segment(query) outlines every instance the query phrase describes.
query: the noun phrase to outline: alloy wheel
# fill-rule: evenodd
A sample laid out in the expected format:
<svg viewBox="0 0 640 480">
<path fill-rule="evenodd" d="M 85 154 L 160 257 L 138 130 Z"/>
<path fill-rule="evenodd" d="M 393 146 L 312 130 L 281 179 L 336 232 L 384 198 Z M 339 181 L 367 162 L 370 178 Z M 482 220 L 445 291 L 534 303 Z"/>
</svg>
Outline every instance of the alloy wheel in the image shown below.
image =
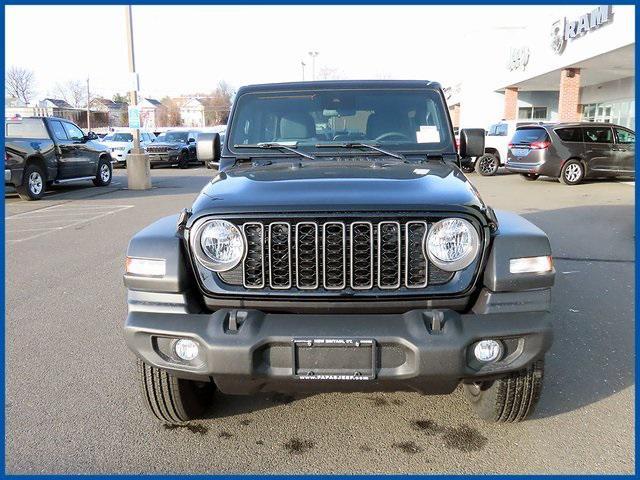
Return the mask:
<svg viewBox="0 0 640 480">
<path fill-rule="evenodd" d="M 481 173 L 489 175 L 493 174 L 497 170 L 496 161 L 493 157 L 484 156 L 480 161 L 480 167 Z"/>
<path fill-rule="evenodd" d="M 565 171 L 565 177 L 567 181 L 572 183 L 578 181 L 582 174 L 582 170 L 581 166 L 577 163 L 573 163 L 568 165 Z"/>
<path fill-rule="evenodd" d="M 100 169 L 100 176 L 102 181 L 104 182 L 108 182 L 110 178 L 111 174 L 109 167 L 107 164 L 103 164 Z"/>
<path fill-rule="evenodd" d="M 33 171 L 29 176 L 28 185 L 29 183 L 29 189 L 34 195 L 38 195 L 42 192 L 43 186 L 43 181 L 41 176 L 39 172 Z"/>
</svg>

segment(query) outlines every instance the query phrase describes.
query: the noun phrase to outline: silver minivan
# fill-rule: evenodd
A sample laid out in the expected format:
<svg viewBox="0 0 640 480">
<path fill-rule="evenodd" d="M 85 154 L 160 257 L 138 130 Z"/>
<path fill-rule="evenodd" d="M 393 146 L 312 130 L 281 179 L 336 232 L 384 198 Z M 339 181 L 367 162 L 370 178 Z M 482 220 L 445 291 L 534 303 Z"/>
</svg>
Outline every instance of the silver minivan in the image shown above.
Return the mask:
<svg viewBox="0 0 640 480">
<path fill-rule="evenodd" d="M 604 123 L 560 123 L 554 124 L 529 125 L 517 128 L 515 133 L 509 144 L 506 167 L 510 171 L 519 173 L 527 180 L 535 180 L 542 175 L 557 178 L 566 185 L 575 185 L 588 178 L 623 177 L 635 177 L 635 133 L 626 127 Z"/>
</svg>

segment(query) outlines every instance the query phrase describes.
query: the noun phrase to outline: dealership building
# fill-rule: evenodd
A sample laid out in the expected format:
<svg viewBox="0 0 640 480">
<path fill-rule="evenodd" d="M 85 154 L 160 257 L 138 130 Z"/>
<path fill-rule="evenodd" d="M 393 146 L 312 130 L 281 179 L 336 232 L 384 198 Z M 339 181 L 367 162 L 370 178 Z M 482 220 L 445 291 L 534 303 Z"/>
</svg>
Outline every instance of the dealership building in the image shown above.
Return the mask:
<svg viewBox="0 0 640 480">
<path fill-rule="evenodd" d="M 465 80 L 446 89 L 451 116 L 455 127 L 485 127 L 500 120 L 543 121 L 559 122 L 594 121 L 615 123 L 635 129 L 635 6 L 608 6 L 581 6 L 541 7 L 540 14 L 520 21 L 520 25 L 496 27 L 484 32 L 486 42 L 468 41 L 469 45 L 483 45 L 481 51 L 472 46 L 464 57 Z"/>
</svg>

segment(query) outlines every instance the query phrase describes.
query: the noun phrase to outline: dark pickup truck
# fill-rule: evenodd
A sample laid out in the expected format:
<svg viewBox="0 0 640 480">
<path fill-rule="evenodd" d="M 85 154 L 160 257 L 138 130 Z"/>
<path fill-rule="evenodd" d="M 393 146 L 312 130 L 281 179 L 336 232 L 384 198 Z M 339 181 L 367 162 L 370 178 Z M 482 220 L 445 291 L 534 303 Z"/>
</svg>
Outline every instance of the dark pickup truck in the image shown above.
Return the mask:
<svg viewBox="0 0 640 480">
<path fill-rule="evenodd" d="M 27 200 L 38 200 L 43 196 L 46 188 L 51 185 L 83 180 L 92 180 L 95 186 L 105 186 L 110 184 L 112 177 L 112 168 L 110 155 L 106 147 L 85 134 L 78 126 L 66 119 L 53 117 L 30 117 L 5 121 L 5 185 L 13 186 L 21 198 Z"/>
<path fill-rule="evenodd" d="M 462 129 L 458 154 L 444 96 L 438 83 L 423 81 L 329 81 L 247 86 L 238 91 L 223 146 L 218 134 L 202 133 L 198 139 L 198 159 L 220 164 L 220 171 L 206 185 L 190 207 L 152 224 L 131 238 L 127 253 L 125 276 L 129 311 L 123 334 L 130 349 L 139 357 L 138 377 L 148 409 L 164 423 L 179 424 L 202 415 L 215 390 L 225 393 L 409 390 L 430 394 L 452 393 L 460 383 L 472 407 L 482 419 L 497 422 L 521 421 L 531 413 L 541 392 L 545 353 L 551 345 L 550 292 L 555 276 L 549 240 L 539 228 L 516 214 L 491 209 L 460 169 L 460 158 L 484 154 L 484 130 Z"/>
</svg>

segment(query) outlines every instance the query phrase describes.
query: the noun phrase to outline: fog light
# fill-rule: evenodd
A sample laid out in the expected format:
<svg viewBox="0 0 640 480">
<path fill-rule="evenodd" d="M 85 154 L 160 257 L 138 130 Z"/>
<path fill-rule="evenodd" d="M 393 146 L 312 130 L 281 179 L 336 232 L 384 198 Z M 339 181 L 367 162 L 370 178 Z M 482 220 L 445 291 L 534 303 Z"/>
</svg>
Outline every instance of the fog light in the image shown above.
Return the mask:
<svg viewBox="0 0 640 480">
<path fill-rule="evenodd" d="M 186 361 L 190 361 L 194 359 L 198 356 L 199 350 L 198 345 L 195 341 L 188 339 L 179 339 L 175 344 L 174 349 L 177 356 L 181 359 Z"/>
<path fill-rule="evenodd" d="M 497 361 L 501 357 L 503 349 L 501 342 L 494 340 L 483 340 L 477 343 L 474 348 L 474 354 L 477 360 L 487 363 Z"/>
</svg>

